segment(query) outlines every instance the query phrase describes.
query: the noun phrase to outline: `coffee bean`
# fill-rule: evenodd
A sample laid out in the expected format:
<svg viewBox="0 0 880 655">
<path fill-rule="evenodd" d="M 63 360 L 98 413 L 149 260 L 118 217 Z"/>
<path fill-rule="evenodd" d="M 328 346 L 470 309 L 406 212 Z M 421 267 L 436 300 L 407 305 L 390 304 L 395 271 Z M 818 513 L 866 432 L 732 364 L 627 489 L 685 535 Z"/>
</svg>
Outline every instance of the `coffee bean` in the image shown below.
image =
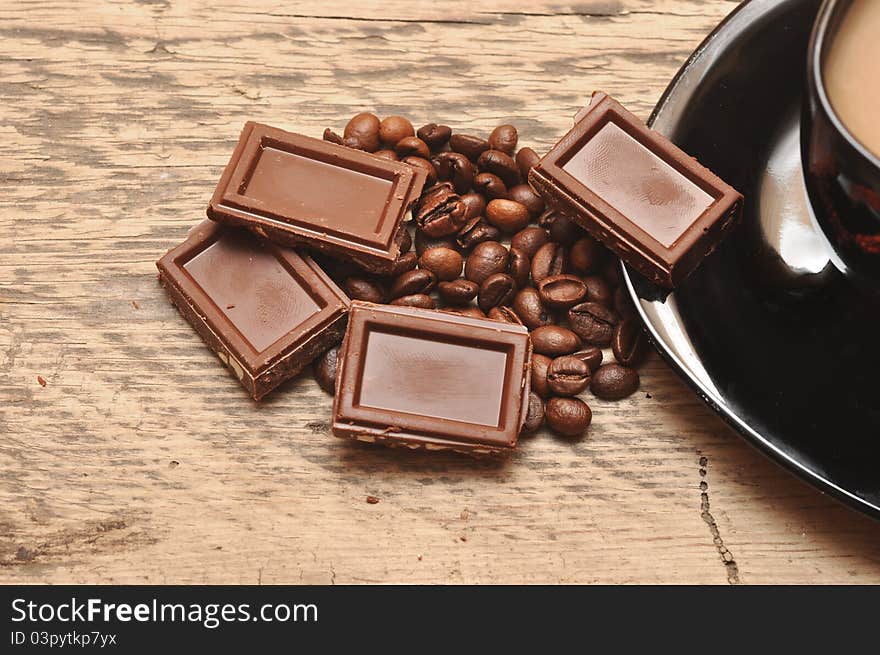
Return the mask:
<svg viewBox="0 0 880 655">
<path fill-rule="evenodd" d="M 573 244 L 570 250 L 570 264 L 573 270 L 582 275 L 587 275 L 597 269 L 604 259 L 603 247 L 596 241 L 590 237 L 582 237 Z"/>
<path fill-rule="evenodd" d="M 350 299 L 376 303 L 383 303 L 385 298 L 385 294 L 380 285 L 373 281 L 362 277 L 348 277 L 343 283 L 343 288 Z"/>
<path fill-rule="evenodd" d="M 487 150 L 480 155 L 477 161 L 477 165 L 480 171 L 492 173 L 501 178 L 508 187 L 512 186 L 520 182 L 519 170 L 514 160 L 507 154 L 499 150 Z"/>
<path fill-rule="evenodd" d="M 464 224 L 465 207 L 460 198 L 453 190 L 452 184 L 444 181 L 432 187 L 421 196 L 413 208 L 413 215 L 416 223 L 426 236 L 435 238 L 454 234 Z"/>
<path fill-rule="evenodd" d="M 539 248 L 531 260 L 531 273 L 533 281 L 537 284 L 542 280 L 548 277 L 561 274 L 565 270 L 567 261 L 567 254 L 564 247 L 556 242 L 550 241 Z"/>
<path fill-rule="evenodd" d="M 570 355 L 579 359 L 586 363 L 590 370 L 591 374 L 595 372 L 601 365 L 603 358 L 603 352 L 601 348 L 594 346 L 589 346 Z"/>
<path fill-rule="evenodd" d="M 414 294 L 402 296 L 391 301 L 391 305 L 411 307 L 426 309 L 435 309 L 436 307 L 435 301 L 429 295 L 422 293 Z"/>
<path fill-rule="evenodd" d="M 450 307 L 443 310 L 449 313 L 453 313 L 473 318 L 483 319 L 487 318 L 484 312 L 481 311 L 478 307 L 472 306 L 468 306 L 464 307 Z"/>
<path fill-rule="evenodd" d="M 608 363 L 600 367 L 593 376 L 590 386 L 591 390 L 597 397 L 607 400 L 617 400 L 629 396 L 637 390 L 640 382 L 638 373 L 633 369 L 612 363 Z"/>
<path fill-rule="evenodd" d="M 518 288 L 524 287 L 528 284 L 530 273 L 530 261 L 527 255 L 517 248 L 511 247 L 509 251 L 510 258 L 508 271 L 515 281 Z"/>
<path fill-rule="evenodd" d="M 482 216 L 484 213 L 486 208 L 487 202 L 482 194 L 474 192 L 469 192 L 461 196 L 462 201 L 466 207 L 465 219 L 469 221 L 474 218 Z"/>
<path fill-rule="evenodd" d="M 534 352 L 552 357 L 556 357 L 573 353 L 581 346 L 581 340 L 575 332 L 565 327 L 554 325 L 549 325 L 536 328 L 530 334 Z"/>
<path fill-rule="evenodd" d="M 531 389 L 542 398 L 546 398 L 550 395 L 550 391 L 547 379 L 548 370 L 552 360 L 551 358 L 538 353 L 533 353 L 531 361 Z"/>
<path fill-rule="evenodd" d="M 434 156 L 432 160 L 439 180 L 452 182 L 455 191 L 460 194 L 471 190 L 477 170 L 471 161 L 464 155 L 454 152 L 441 152 Z"/>
<path fill-rule="evenodd" d="M 381 143 L 393 148 L 403 139 L 407 137 L 412 137 L 415 133 L 411 122 L 406 118 L 399 116 L 389 116 L 381 120 L 379 127 L 379 136 Z"/>
<path fill-rule="evenodd" d="M 481 310 L 485 312 L 494 307 L 508 304 L 513 298 L 516 291 L 516 284 L 512 277 L 505 273 L 496 273 L 488 277 L 481 283 L 478 295 L 478 305 Z"/>
<path fill-rule="evenodd" d="M 323 133 L 323 140 L 339 145 L 343 145 L 344 143 L 343 137 L 342 137 L 329 128 L 326 128 Z"/>
<path fill-rule="evenodd" d="M 406 156 L 401 160 L 405 163 L 415 168 L 424 170 L 427 174 L 425 185 L 427 187 L 433 186 L 438 180 L 436 169 L 430 161 L 424 158 L 417 156 Z"/>
<path fill-rule="evenodd" d="M 553 324 L 553 316 L 544 305 L 537 290 L 532 287 L 525 287 L 518 292 L 514 299 L 512 307 L 522 321 L 529 329 L 533 329 Z"/>
<path fill-rule="evenodd" d="M 616 311 L 622 319 L 636 318 L 638 314 L 627 289 L 623 286 L 619 286 L 614 292 L 613 297 L 613 305 Z"/>
<path fill-rule="evenodd" d="M 527 184 L 519 184 L 511 187 L 507 191 L 507 197 L 511 200 L 518 202 L 526 206 L 529 211 L 532 218 L 537 218 L 544 210 L 545 204 L 542 198 Z"/>
<path fill-rule="evenodd" d="M 398 233 L 399 239 L 399 250 L 401 254 L 409 252 L 412 247 L 412 238 L 409 231 L 405 225 L 402 225 L 399 229 Z"/>
<path fill-rule="evenodd" d="M 623 280 L 622 276 L 620 260 L 615 257 L 608 257 L 602 268 L 601 274 L 612 288 L 616 289 L 621 286 Z"/>
<path fill-rule="evenodd" d="M 507 188 L 503 181 L 498 176 L 491 173 L 484 172 L 476 175 L 473 180 L 474 190 L 489 199 L 507 198 L 508 194 Z"/>
<path fill-rule="evenodd" d="M 602 347 L 610 345 L 614 329 L 620 318 L 610 309 L 597 303 L 585 302 L 572 307 L 567 314 L 571 328 L 576 333 L 587 343 Z"/>
<path fill-rule="evenodd" d="M 528 179 L 529 172 L 540 160 L 540 158 L 534 150 L 525 146 L 517 152 L 515 160 L 524 181 Z"/>
<path fill-rule="evenodd" d="M 376 157 L 390 161 L 398 161 L 399 158 L 396 152 L 392 150 L 379 150 L 372 154 Z"/>
<path fill-rule="evenodd" d="M 436 286 L 437 279 L 432 271 L 425 269 L 415 269 L 403 273 L 394 280 L 388 293 L 388 297 L 393 300 L 408 295 L 429 293 Z"/>
<path fill-rule="evenodd" d="M 491 275 L 506 271 L 509 263 L 509 252 L 503 245 L 494 241 L 485 241 L 476 245 L 465 261 L 464 274 L 467 279 L 480 284 Z"/>
<path fill-rule="evenodd" d="M 380 141 L 379 137 L 380 121 L 375 115 L 367 112 L 356 114 L 345 127 L 343 136 L 347 140 L 352 139 L 356 141 L 358 147 L 369 152 L 374 152 L 379 149 Z"/>
<path fill-rule="evenodd" d="M 524 228 L 528 223 L 530 219 L 530 215 L 527 208 L 523 205 L 514 201 L 503 199 L 494 199 L 489 202 L 486 209 L 486 220 L 491 224 L 497 226 L 503 233 L 514 233 Z"/>
<path fill-rule="evenodd" d="M 551 239 L 559 243 L 567 246 L 571 245 L 584 236 L 584 231 L 570 218 L 561 214 L 556 214 L 554 219 L 549 227 L 549 231 Z"/>
<path fill-rule="evenodd" d="M 344 137 L 343 145 L 349 148 L 361 150 L 367 150 L 363 144 L 357 137 L 353 136 Z"/>
<path fill-rule="evenodd" d="M 533 226 L 529 226 L 518 232 L 511 238 L 511 247 L 519 249 L 527 255 L 530 259 L 534 257 L 539 248 L 549 241 L 549 234 L 545 229 Z"/>
<path fill-rule="evenodd" d="M 480 155 L 491 148 L 490 144 L 484 139 L 470 135 L 455 133 L 449 139 L 450 150 L 466 155 L 472 162 L 476 162 Z"/>
<path fill-rule="evenodd" d="M 423 141 L 433 150 L 437 150 L 443 146 L 448 142 L 452 132 L 450 127 L 433 123 L 429 123 L 418 130 L 416 135 Z"/>
<path fill-rule="evenodd" d="M 488 311 L 487 315 L 489 319 L 510 324 L 522 325 L 521 321 L 514 311 L 508 306 L 497 306 L 492 308 Z"/>
<path fill-rule="evenodd" d="M 556 433 L 562 436 L 573 437 L 582 435 L 590 425 L 592 418 L 592 413 L 588 405 L 578 398 L 563 398 L 555 397 L 548 400 L 545 407 L 545 419 L 549 427 Z"/>
<path fill-rule="evenodd" d="M 420 229 L 416 229 L 414 242 L 417 255 L 420 256 L 429 249 L 441 247 L 452 249 L 456 249 L 458 245 L 455 238 L 451 236 L 436 238 L 429 237 Z"/>
<path fill-rule="evenodd" d="M 410 156 L 416 156 L 426 159 L 431 156 L 430 150 L 425 142 L 414 136 L 409 136 L 401 139 L 395 146 L 395 151 L 401 159 Z"/>
<path fill-rule="evenodd" d="M 332 395 L 335 393 L 335 382 L 337 373 L 339 345 L 326 351 L 317 358 L 313 364 L 313 375 L 320 388 Z"/>
<path fill-rule="evenodd" d="M 585 300 L 591 302 L 595 302 L 610 307 L 613 300 L 613 292 L 605 279 L 597 275 L 592 275 L 582 278 L 586 289 L 586 293 Z"/>
<path fill-rule="evenodd" d="M 539 395 L 532 391 L 529 393 L 527 415 L 521 430 L 521 434 L 529 434 L 535 432 L 543 425 L 545 418 L 544 402 Z"/>
<path fill-rule="evenodd" d="M 396 277 L 407 271 L 414 269 L 418 262 L 418 255 L 414 252 L 408 252 L 401 255 L 397 258 L 388 274 L 389 277 Z"/>
<path fill-rule="evenodd" d="M 438 285 L 438 293 L 443 301 L 451 305 L 462 305 L 467 303 L 474 299 L 477 295 L 479 290 L 479 285 L 469 280 L 463 279 L 460 279 L 449 282 L 440 282 Z"/>
<path fill-rule="evenodd" d="M 419 264 L 420 268 L 428 270 L 434 273 L 438 280 L 443 281 L 451 281 L 456 279 L 461 275 L 463 263 L 462 256 L 455 250 L 444 248 L 435 248 L 427 251 L 419 258 Z"/>
<path fill-rule="evenodd" d="M 492 148 L 503 152 L 509 155 L 513 155 L 515 151 L 518 140 L 518 133 L 516 129 L 513 125 L 505 124 L 495 128 L 490 135 L 488 141 Z"/>
<path fill-rule="evenodd" d="M 640 320 L 632 318 L 623 320 L 616 326 L 612 338 L 612 350 L 615 357 L 622 366 L 633 367 L 641 363 L 647 353 L 648 347 L 647 337 L 641 324 Z"/>
<path fill-rule="evenodd" d="M 553 222 L 556 220 L 557 214 L 554 210 L 548 209 L 538 217 L 537 222 L 538 226 L 548 230 L 549 235 L 549 229 Z"/>
<path fill-rule="evenodd" d="M 573 396 L 579 394 L 589 386 L 591 377 L 589 366 L 581 359 L 571 356 L 562 356 L 554 359 L 549 366 L 547 374 L 548 385 L 552 393 L 559 396 Z"/>
<path fill-rule="evenodd" d="M 555 309 L 567 309 L 579 303 L 586 296 L 587 289 L 582 279 L 576 276 L 564 274 L 545 277 L 536 285 L 542 300 L 546 306 Z"/>
<path fill-rule="evenodd" d="M 465 250 L 469 250 L 480 243 L 488 241 L 497 241 L 500 237 L 500 230 L 494 226 L 490 225 L 481 217 L 477 217 L 467 221 L 464 226 L 460 229 L 456 236 L 456 242 L 458 246 Z"/>
</svg>

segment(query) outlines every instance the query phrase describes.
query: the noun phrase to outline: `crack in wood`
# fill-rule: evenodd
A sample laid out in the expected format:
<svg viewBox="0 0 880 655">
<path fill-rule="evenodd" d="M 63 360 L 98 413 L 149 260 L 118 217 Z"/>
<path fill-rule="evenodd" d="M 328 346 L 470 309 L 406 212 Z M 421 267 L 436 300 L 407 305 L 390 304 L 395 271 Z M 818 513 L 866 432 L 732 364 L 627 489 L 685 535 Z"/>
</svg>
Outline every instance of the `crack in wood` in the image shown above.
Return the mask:
<svg viewBox="0 0 880 655">
<path fill-rule="evenodd" d="M 716 549 L 726 570 L 728 583 L 733 585 L 741 583 L 738 566 L 732 554 L 725 545 L 717 524 L 710 510 L 710 504 L 708 490 L 708 484 L 706 480 L 708 463 L 708 457 L 701 456 L 699 460 L 699 472 L 701 479 L 699 487 L 701 491 L 701 517 L 708 526 Z"/>
</svg>

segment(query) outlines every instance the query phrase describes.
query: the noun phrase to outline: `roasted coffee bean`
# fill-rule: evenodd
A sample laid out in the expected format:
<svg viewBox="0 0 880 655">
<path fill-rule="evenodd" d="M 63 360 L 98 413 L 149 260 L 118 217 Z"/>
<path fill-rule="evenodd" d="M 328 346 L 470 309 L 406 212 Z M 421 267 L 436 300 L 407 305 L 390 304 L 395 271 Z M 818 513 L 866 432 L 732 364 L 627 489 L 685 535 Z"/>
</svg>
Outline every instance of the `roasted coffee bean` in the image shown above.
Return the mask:
<svg viewBox="0 0 880 655">
<path fill-rule="evenodd" d="M 482 194 L 474 192 L 470 192 L 462 195 L 461 198 L 466 207 L 465 219 L 468 221 L 474 218 L 482 216 L 484 213 L 486 208 L 487 202 Z"/>
<path fill-rule="evenodd" d="M 581 359 L 571 356 L 562 356 L 554 359 L 549 366 L 547 374 L 548 386 L 553 394 L 559 396 L 574 396 L 585 390 L 590 385 L 591 374 L 589 366 Z"/>
<path fill-rule="evenodd" d="M 553 209 L 548 209 L 539 216 L 537 220 L 538 226 L 548 230 L 549 235 L 549 228 L 556 219 L 557 214 Z"/>
<path fill-rule="evenodd" d="M 438 180 L 436 169 L 429 160 L 418 156 L 406 156 L 401 161 L 413 167 L 426 171 L 427 177 L 425 184 L 426 187 L 432 187 Z"/>
<path fill-rule="evenodd" d="M 582 275 L 590 274 L 600 266 L 604 259 L 603 247 L 596 241 L 590 237 L 581 237 L 572 246 L 570 250 L 569 259 L 571 267 L 574 271 Z"/>
<path fill-rule="evenodd" d="M 609 363 L 600 367 L 592 377 L 590 388 L 594 395 L 605 400 L 617 400 L 629 396 L 637 390 L 640 382 L 638 374 L 634 369 L 626 367 L 613 363 Z"/>
<path fill-rule="evenodd" d="M 511 238 L 511 247 L 519 249 L 527 255 L 530 259 L 534 257 L 539 248 L 549 241 L 549 234 L 545 229 L 533 226 L 529 226 L 518 232 Z"/>
<path fill-rule="evenodd" d="M 612 338 L 612 350 L 616 359 L 621 365 L 629 367 L 637 366 L 644 358 L 648 349 L 647 337 L 639 319 L 632 318 L 623 320 L 616 326 Z"/>
<path fill-rule="evenodd" d="M 508 192 L 506 186 L 499 176 L 490 173 L 484 172 L 476 175 L 473 180 L 473 186 L 475 191 L 482 194 L 490 200 L 501 198 L 507 198 Z"/>
<path fill-rule="evenodd" d="M 520 180 L 519 170 L 514 160 L 507 154 L 499 150 L 487 150 L 480 155 L 477 161 L 477 165 L 480 171 L 493 173 L 502 179 L 507 187 L 517 184 Z"/>
<path fill-rule="evenodd" d="M 476 168 L 468 158 L 460 153 L 452 152 L 442 152 L 437 154 L 432 158 L 439 180 L 451 182 L 456 192 L 460 194 L 465 193 L 471 189 L 477 172 Z"/>
<path fill-rule="evenodd" d="M 396 277 L 407 271 L 409 271 L 415 268 L 418 262 L 418 255 L 414 252 L 406 252 L 397 258 L 388 274 L 389 277 Z"/>
<path fill-rule="evenodd" d="M 463 259 L 461 255 L 458 251 L 446 248 L 436 248 L 426 251 L 419 259 L 419 264 L 420 268 L 428 270 L 434 273 L 438 280 L 443 281 L 451 281 L 456 279 L 461 275 L 463 263 Z"/>
<path fill-rule="evenodd" d="M 532 218 L 536 218 L 542 214 L 545 208 L 545 204 L 542 198 L 527 184 L 518 184 L 511 187 L 507 190 L 507 196 L 509 199 L 520 203 L 527 207 Z"/>
<path fill-rule="evenodd" d="M 443 146 L 448 142 L 452 132 L 450 127 L 433 123 L 429 123 L 418 130 L 416 135 L 423 141 L 433 150 L 437 150 Z"/>
<path fill-rule="evenodd" d="M 586 286 L 581 278 L 566 274 L 561 274 L 544 278 L 537 285 L 538 291 L 545 305 L 553 309 L 567 309 L 579 303 L 586 294 Z"/>
<path fill-rule="evenodd" d="M 551 239 L 568 247 L 584 236 L 584 232 L 582 228 L 575 223 L 572 219 L 562 214 L 556 214 L 554 219 L 549 227 L 549 231 Z"/>
<path fill-rule="evenodd" d="M 539 353 L 533 353 L 531 361 L 531 389 L 541 397 L 546 398 L 550 396 L 550 391 L 547 379 L 547 375 L 552 359 Z"/>
<path fill-rule="evenodd" d="M 399 158 L 396 152 L 392 150 L 379 150 L 374 153 L 374 156 L 383 159 L 390 161 L 398 161 Z"/>
<path fill-rule="evenodd" d="M 580 348 L 581 340 L 575 332 L 565 327 L 554 325 L 549 325 L 536 328 L 530 334 L 534 352 L 553 357 L 571 354 Z"/>
<path fill-rule="evenodd" d="M 514 154 L 518 140 L 518 134 L 517 130 L 513 125 L 505 124 L 495 128 L 490 135 L 488 141 L 491 147 L 512 156 Z"/>
<path fill-rule="evenodd" d="M 388 297 L 393 300 L 408 295 L 429 293 L 436 286 L 437 279 L 433 272 L 426 269 L 416 269 L 403 273 L 394 280 L 388 293 Z"/>
<path fill-rule="evenodd" d="M 408 230 L 404 224 L 399 229 L 399 233 L 400 237 L 399 244 L 400 253 L 402 254 L 406 253 L 410 251 L 412 247 L 412 238 Z"/>
<path fill-rule="evenodd" d="M 481 283 L 478 295 L 478 305 L 481 310 L 486 312 L 495 307 L 508 304 L 513 298 L 516 291 L 516 284 L 512 277 L 505 273 L 496 273 L 488 277 Z"/>
<path fill-rule="evenodd" d="M 601 348 L 594 346 L 589 346 L 570 355 L 579 359 L 586 363 L 590 370 L 591 374 L 598 370 L 603 360 L 603 352 Z"/>
<path fill-rule="evenodd" d="M 431 156 L 430 150 L 426 143 L 417 137 L 413 136 L 408 136 L 400 140 L 395 147 L 395 151 L 401 159 L 410 156 L 415 156 L 427 159 Z"/>
<path fill-rule="evenodd" d="M 526 181 L 528 178 L 529 171 L 539 162 L 540 158 L 534 150 L 525 146 L 517 152 L 515 160 L 521 174 L 523 180 Z"/>
<path fill-rule="evenodd" d="M 373 114 L 366 112 L 355 115 L 345 127 L 343 136 L 345 140 L 354 139 L 357 143 L 359 148 L 370 152 L 374 152 L 379 149 L 380 143 L 379 135 L 380 123 L 379 119 Z"/>
<path fill-rule="evenodd" d="M 485 216 L 487 221 L 491 224 L 497 226 L 503 233 L 514 233 L 526 227 L 530 219 L 530 215 L 528 209 L 520 203 L 514 201 L 503 199 L 494 199 L 489 202 L 487 206 Z"/>
<path fill-rule="evenodd" d="M 636 309 L 628 292 L 624 286 L 620 286 L 613 292 L 613 305 L 615 310 L 622 319 L 626 319 L 637 318 L 638 314 Z"/>
<path fill-rule="evenodd" d="M 567 259 L 567 254 L 564 247 L 556 242 L 550 241 L 539 248 L 531 260 L 531 273 L 533 281 L 537 284 L 545 278 L 557 275 L 562 274 L 566 267 Z"/>
<path fill-rule="evenodd" d="M 464 222 L 465 207 L 460 198 L 454 191 L 452 184 L 445 182 L 433 186 L 420 197 L 413 209 L 413 216 L 419 228 L 427 237 L 436 238 L 453 234 L 458 231 Z"/>
<path fill-rule="evenodd" d="M 533 329 L 553 324 L 553 316 L 543 303 L 537 290 L 533 287 L 525 287 L 518 292 L 514 299 L 512 307 L 522 321 L 529 329 Z"/>
<path fill-rule="evenodd" d="M 571 328 L 576 333 L 587 343 L 605 348 L 610 345 L 614 329 L 619 322 L 619 317 L 610 309 L 600 304 L 591 302 L 585 302 L 572 307 L 568 312 L 568 317 Z"/>
<path fill-rule="evenodd" d="M 462 305 L 467 303 L 476 298 L 479 290 L 479 285 L 474 282 L 462 278 L 449 282 L 440 282 L 438 285 L 438 293 L 442 300 L 448 304 L 453 305 Z"/>
<path fill-rule="evenodd" d="M 616 289 L 621 286 L 623 278 L 622 279 L 621 265 L 620 260 L 615 257 L 608 257 L 602 268 L 601 274 L 612 288 Z"/>
<path fill-rule="evenodd" d="M 565 397 L 563 398 L 555 397 L 549 399 L 545 406 L 545 419 L 549 427 L 556 433 L 562 436 L 573 437 L 582 435 L 590 425 L 592 418 L 592 413 L 588 405 L 578 398 Z"/>
<path fill-rule="evenodd" d="M 379 137 L 382 144 L 394 148 L 398 142 L 407 137 L 412 137 L 415 133 L 411 122 L 406 118 L 399 116 L 388 116 L 381 120 L 379 127 Z"/>
<path fill-rule="evenodd" d="M 343 137 L 342 137 L 329 128 L 326 128 L 323 133 L 323 140 L 339 145 L 343 145 L 344 143 Z"/>
<path fill-rule="evenodd" d="M 464 226 L 460 229 L 456 236 L 456 242 L 458 246 L 465 250 L 469 250 L 480 243 L 488 241 L 497 241 L 500 237 L 500 229 L 486 223 L 483 217 L 477 217 L 467 221 Z"/>
<path fill-rule="evenodd" d="M 529 395 L 528 402 L 528 406 L 526 418 L 521 429 L 521 434 L 528 434 L 533 433 L 539 429 L 544 423 L 545 415 L 544 402 L 539 395 L 532 391 Z"/>
<path fill-rule="evenodd" d="M 466 278 L 481 285 L 485 279 L 494 274 L 507 271 L 509 263 L 509 251 L 500 243 L 493 241 L 485 241 L 476 245 L 465 261 L 464 273 Z"/>
<path fill-rule="evenodd" d="M 530 260 L 526 254 L 517 248 L 511 247 L 509 251 L 510 255 L 509 267 L 508 271 L 515 281 L 518 288 L 523 288 L 528 284 L 530 273 Z"/>
<path fill-rule="evenodd" d="M 470 317 L 483 319 L 487 318 L 484 312 L 481 311 L 478 307 L 472 306 L 467 306 L 465 307 L 450 307 L 443 310 L 444 311 Z"/>
<path fill-rule="evenodd" d="M 344 137 L 343 144 L 345 146 L 354 149 L 362 150 L 366 150 L 363 144 L 357 137 L 353 136 Z"/>
<path fill-rule="evenodd" d="M 336 346 L 326 351 L 317 358 L 313 364 L 313 375 L 320 388 L 332 395 L 335 393 L 335 383 L 337 372 L 339 346 Z"/>
<path fill-rule="evenodd" d="M 429 295 L 422 293 L 417 294 L 414 294 L 402 296 L 391 301 L 391 305 L 411 307 L 415 307 L 425 309 L 436 309 L 436 302 Z"/>
<path fill-rule="evenodd" d="M 347 295 L 353 300 L 357 300 L 376 303 L 383 303 L 385 299 L 385 294 L 381 286 L 377 283 L 371 280 L 361 277 L 356 277 L 352 276 L 345 279 L 342 286 Z"/>
<path fill-rule="evenodd" d="M 441 247 L 455 249 L 459 246 L 453 236 L 449 236 L 437 238 L 428 237 L 421 229 L 416 229 L 414 242 L 417 255 L 420 256 L 429 249 Z"/>
<path fill-rule="evenodd" d="M 595 302 L 607 306 L 611 306 L 613 299 L 613 291 L 603 277 L 596 275 L 593 275 L 582 278 L 586 288 L 586 293 L 585 300 L 589 302 Z"/>
<path fill-rule="evenodd" d="M 488 318 L 496 321 L 519 325 L 523 325 L 521 321 L 514 311 L 508 306 L 498 306 L 490 309 L 487 314 Z"/>
<path fill-rule="evenodd" d="M 449 139 L 450 150 L 466 155 L 472 162 L 476 162 L 480 155 L 491 148 L 490 144 L 484 139 L 470 135 L 455 133 Z"/>
</svg>

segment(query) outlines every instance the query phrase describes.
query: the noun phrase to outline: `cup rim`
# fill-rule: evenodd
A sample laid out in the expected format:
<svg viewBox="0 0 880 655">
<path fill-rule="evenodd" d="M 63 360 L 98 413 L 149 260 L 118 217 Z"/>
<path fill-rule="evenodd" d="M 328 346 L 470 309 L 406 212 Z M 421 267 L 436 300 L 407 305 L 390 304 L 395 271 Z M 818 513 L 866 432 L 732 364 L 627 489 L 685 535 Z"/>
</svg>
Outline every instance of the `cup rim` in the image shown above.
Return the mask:
<svg viewBox="0 0 880 655">
<path fill-rule="evenodd" d="M 814 27 L 809 56 L 809 71 L 817 97 L 826 115 L 836 130 L 858 154 L 868 161 L 871 165 L 880 170 L 880 156 L 876 155 L 860 142 L 845 125 L 835 110 L 827 94 L 823 73 L 823 56 L 826 46 L 832 41 L 828 38 L 828 27 L 837 10 L 842 6 L 844 12 L 848 10 L 853 0 L 824 0 Z"/>
</svg>

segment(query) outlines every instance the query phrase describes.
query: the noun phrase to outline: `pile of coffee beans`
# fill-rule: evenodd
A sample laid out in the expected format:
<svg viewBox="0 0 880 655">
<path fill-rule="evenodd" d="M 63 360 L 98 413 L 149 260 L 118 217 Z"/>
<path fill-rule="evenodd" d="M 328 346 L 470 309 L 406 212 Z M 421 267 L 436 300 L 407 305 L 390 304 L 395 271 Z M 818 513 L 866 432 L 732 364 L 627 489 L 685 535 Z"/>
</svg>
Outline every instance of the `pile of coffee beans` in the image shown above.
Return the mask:
<svg viewBox="0 0 880 655">
<path fill-rule="evenodd" d="M 428 177 L 425 190 L 413 208 L 413 224 L 405 237 L 400 256 L 391 276 L 370 275 L 335 261 L 321 261 L 352 299 L 448 311 L 526 326 L 530 330 L 533 352 L 528 416 L 522 433 L 536 432 L 545 423 L 557 434 L 574 437 L 582 434 L 591 423 L 592 410 L 578 395 L 589 389 L 598 399 L 613 400 L 625 398 L 639 389 L 639 375 L 635 369 L 649 349 L 643 328 L 621 284 L 619 261 L 571 219 L 546 208 L 543 200 L 527 182 L 528 172 L 540 159 L 532 148 L 518 148 L 518 133 L 514 125 L 498 125 L 487 138 L 453 132 L 449 126 L 430 123 L 416 130 L 405 117 L 391 116 L 381 119 L 367 112 L 352 117 L 341 136 L 327 128 L 323 139 L 426 170 Z M 320 386 L 332 394 L 336 370 L 337 349 L 332 349 L 314 363 L 314 375 Z M 610 348 L 616 363 L 603 363 L 605 348 Z"/>
</svg>

